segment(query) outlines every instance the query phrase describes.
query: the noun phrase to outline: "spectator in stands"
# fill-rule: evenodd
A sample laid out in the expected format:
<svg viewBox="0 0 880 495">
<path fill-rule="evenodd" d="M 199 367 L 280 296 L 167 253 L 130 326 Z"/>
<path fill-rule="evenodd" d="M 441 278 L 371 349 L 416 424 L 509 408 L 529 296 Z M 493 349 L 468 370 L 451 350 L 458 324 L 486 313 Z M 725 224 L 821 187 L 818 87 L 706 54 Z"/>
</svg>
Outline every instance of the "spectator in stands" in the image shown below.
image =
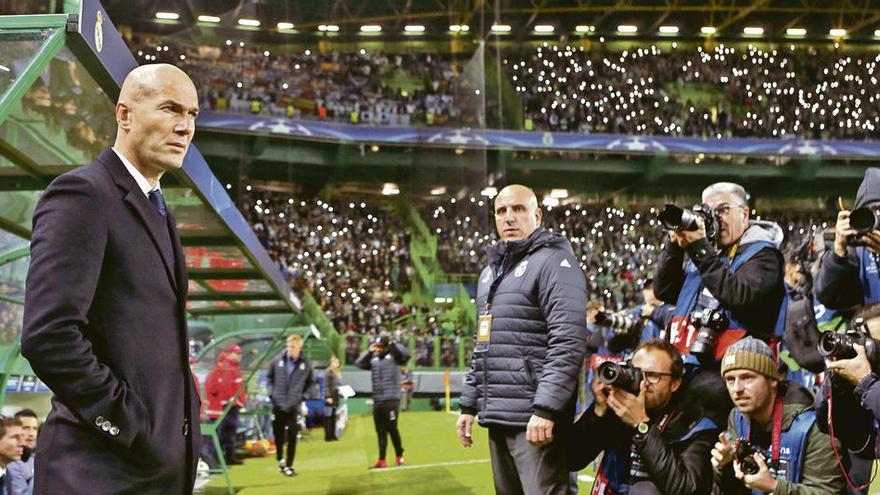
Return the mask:
<svg viewBox="0 0 880 495">
<path fill-rule="evenodd" d="M 870 138 L 880 124 L 880 103 L 870 92 L 877 54 L 862 50 L 841 51 L 815 47 L 764 50 L 751 44 L 746 48 L 724 46 L 662 49 L 650 44 L 618 51 L 551 44 L 502 54 L 500 72 L 513 88 L 524 115 L 521 121 L 506 119 L 474 97 L 467 73 L 456 58 L 434 54 L 334 53 L 327 55 L 314 52 L 276 54 L 238 44 L 216 47 L 171 44 L 162 39 L 156 52 L 157 40 L 146 40 L 132 47 L 139 60 L 174 62 L 195 76 L 205 109 L 279 117 L 331 120 L 353 124 L 494 127 L 506 126 L 541 131 L 711 137 L 798 137 L 810 139 Z M 412 91 L 382 87 L 388 77 L 407 78 L 420 89 Z M 84 131 L 81 140 L 96 139 Z"/>
<path fill-rule="evenodd" d="M 311 362 L 302 354 L 303 336 L 293 333 L 286 338 L 286 350 L 281 356 L 270 363 L 267 375 L 267 383 L 273 411 L 273 430 L 277 450 L 276 455 L 280 472 L 286 476 L 291 477 L 298 475 L 293 467 L 296 451 L 300 407 L 304 400 L 304 395 L 314 382 Z M 284 453 L 285 442 L 287 446 L 286 457 Z"/>
<path fill-rule="evenodd" d="M 414 375 L 411 369 L 405 366 L 401 371 L 402 376 L 401 379 L 401 387 L 402 401 L 401 410 L 405 412 L 409 410 L 415 386 L 414 381 Z"/>
<path fill-rule="evenodd" d="M 20 421 L 13 418 L 0 417 L 0 493 L 12 494 L 12 477 L 7 469 L 14 461 L 20 461 L 24 448 L 21 425 Z"/>
<path fill-rule="evenodd" d="M 324 391 L 325 413 L 324 419 L 325 441 L 333 441 L 338 440 L 336 433 L 336 416 L 340 400 L 339 387 L 341 376 L 341 371 L 339 359 L 334 356 L 330 358 L 329 365 L 325 371 L 324 376 Z"/>
<path fill-rule="evenodd" d="M 33 486 L 35 455 L 34 455 L 39 427 L 38 415 L 31 409 L 22 409 L 15 414 L 14 418 L 21 423 L 21 442 L 23 447 L 21 459 L 12 462 L 7 465 L 7 473 L 10 489 L 7 493 L 11 495 L 31 495 L 33 491 Z"/>
<path fill-rule="evenodd" d="M 205 388 L 207 399 L 206 415 L 213 422 L 220 420 L 217 431 L 226 464 L 231 465 L 239 465 L 244 462 L 236 456 L 236 440 L 241 408 L 245 406 L 247 399 L 247 390 L 239 364 L 242 353 L 240 345 L 234 344 L 218 355 L 216 364 L 205 379 Z M 227 412 L 223 415 L 230 401 L 234 401 Z"/>
<path fill-rule="evenodd" d="M 403 345 L 390 339 L 390 334 L 383 333 L 373 338 L 369 348 L 357 358 L 356 365 L 364 370 L 370 370 L 371 374 L 373 401 L 373 415 L 379 446 L 379 458 L 371 468 L 375 469 L 387 467 L 386 455 L 388 435 L 391 436 L 396 456 L 396 465 L 404 465 L 404 450 L 397 424 L 399 414 L 400 396 L 400 367 L 408 362 L 410 357 L 409 352 Z"/>
<path fill-rule="evenodd" d="M 501 240 L 490 248 L 490 262 L 480 275 L 476 301 L 479 317 L 474 356 L 461 393 L 461 413 L 456 425 L 459 439 L 466 448 L 472 445 L 472 426 L 477 415 L 482 426 L 489 428 L 489 443 L 496 492 L 501 493 L 564 493 L 568 490 L 569 474 L 562 441 L 573 420 L 579 371 L 586 355 L 586 282 L 567 238 L 540 228 L 542 216 L 534 191 L 524 186 L 510 185 L 501 190 L 494 202 L 496 228 Z M 528 385 L 510 387 L 511 383 Z"/>
</svg>

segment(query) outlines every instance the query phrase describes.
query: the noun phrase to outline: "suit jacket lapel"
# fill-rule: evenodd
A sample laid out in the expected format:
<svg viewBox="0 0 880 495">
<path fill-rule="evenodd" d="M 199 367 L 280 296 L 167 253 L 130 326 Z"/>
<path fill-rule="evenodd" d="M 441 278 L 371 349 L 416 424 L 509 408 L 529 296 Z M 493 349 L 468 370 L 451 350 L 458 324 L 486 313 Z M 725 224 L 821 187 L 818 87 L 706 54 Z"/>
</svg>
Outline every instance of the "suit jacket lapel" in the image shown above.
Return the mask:
<svg viewBox="0 0 880 495">
<path fill-rule="evenodd" d="M 119 188 L 127 192 L 123 199 L 138 216 L 148 231 L 155 248 L 159 251 L 171 285 L 178 290 L 175 278 L 173 246 L 163 240 L 171 237 L 170 233 L 163 234 L 167 229 L 165 221 L 134 180 L 113 150 L 108 148 L 98 156 L 98 161 L 102 162 Z"/>
</svg>

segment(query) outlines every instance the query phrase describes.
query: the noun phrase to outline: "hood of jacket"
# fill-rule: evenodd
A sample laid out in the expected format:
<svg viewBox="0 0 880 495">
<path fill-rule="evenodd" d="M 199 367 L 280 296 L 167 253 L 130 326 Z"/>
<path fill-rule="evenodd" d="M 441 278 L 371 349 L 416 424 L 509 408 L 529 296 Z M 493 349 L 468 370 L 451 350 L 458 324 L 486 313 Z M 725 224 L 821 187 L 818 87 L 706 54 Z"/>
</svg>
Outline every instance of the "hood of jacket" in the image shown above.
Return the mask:
<svg viewBox="0 0 880 495">
<path fill-rule="evenodd" d="M 813 398 L 810 392 L 802 386 L 794 382 L 786 381 L 781 384 L 780 392 L 784 393 L 783 398 L 783 430 L 788 430 L 795 418 L 804 410 L 813 406 Z"/>
<path fill-rule="evenodd" d="M 856 198 L 855 207 L 856 208 L 863 206 L 869 203 L 880 201 L 880 168 L 876 168 L 872 167 L 867 169 L 862 182 L 859 187 Z"/>
<path fill-rule="evenodd" d="M 741 246 L 756 242 L 763 241 L 772 243 L 779 249 L 784 239 L 783 230 L 774 222 L 759 220 L 750 220 L 748 227 L 739 241 Z"/>
</svg>

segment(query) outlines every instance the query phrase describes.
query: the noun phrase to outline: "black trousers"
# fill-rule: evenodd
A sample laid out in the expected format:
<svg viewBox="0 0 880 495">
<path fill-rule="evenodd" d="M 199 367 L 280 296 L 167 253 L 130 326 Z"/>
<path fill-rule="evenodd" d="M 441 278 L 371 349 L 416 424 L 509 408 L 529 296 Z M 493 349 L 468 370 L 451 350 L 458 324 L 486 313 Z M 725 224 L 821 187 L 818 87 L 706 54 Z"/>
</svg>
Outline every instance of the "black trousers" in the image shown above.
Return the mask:
<svg viewBox="0 0 880 495">
<path fill-rule="evenodd" d="M 232 407 L 221 421 L 217 431 L 219 440 L 225 459 L 229 459 L 234 456 L 235 451 L 236 437 L 239 420 L 240 412 L 238 407 Z"/>
<path fill-rule="evenodd" d="M 374 422 L 378 438 L 379 452 L 379 459 L 385 459 L 387 448 L 387 437 L 390 434 L 395 450 L 396 456 L 402 456 L 404 451 L 397 425 L 398 412 L 399 408 L 399 400 L 388 400 L 374 403 L 373 412 Z"/>
<path fill-rule="evenodd" d="M 325 434 L 325 441 L 330 441 L 336 439 L 336 407 L 325 406 L 324 428 Z"/>
<path fill-rule="evenodd" d="M 292 467 L 295 456 L 296 450 L 298 426 L 298 407 L 289 412 L 277 409 L 273 409 L 273 429 L 277 451 L 276 456 L 277 460 L 282 460 L 284 450 L 285 440 L 287 444 L 286 465 Z"/>
</svg>

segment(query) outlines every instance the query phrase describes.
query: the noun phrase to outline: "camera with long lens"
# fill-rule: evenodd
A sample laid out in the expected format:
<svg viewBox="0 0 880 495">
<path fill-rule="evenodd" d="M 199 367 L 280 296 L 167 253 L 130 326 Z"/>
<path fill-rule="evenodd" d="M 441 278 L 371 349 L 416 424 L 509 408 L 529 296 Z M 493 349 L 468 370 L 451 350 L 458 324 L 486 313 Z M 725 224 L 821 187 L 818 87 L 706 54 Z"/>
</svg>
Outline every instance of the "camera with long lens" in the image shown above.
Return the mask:
<svg viewBox="0 0 880 495">
<path fill-rule="evenodd" d="M 632 332 L 640 330 L 644 325 L 643 320 L 627 313 L 614 313 L 598 312 L 595 318 L 596 324 L 610 328 L 619 334 L 628 334 Z"/>
<path fill-rule="evenodd" d="M 818 346 L 819 353 L 826 358 L 843 359 L 852 359 L 858 355 L 853 345 L 858 344 L 864 346 L 867 358 L 873 370 L 880 370 L 880 351 L 878 351 L 877 344 L 874 340 L 863 333 L 855 330 L 850 330 L 843 333 L 830 332 L 825 332 L 821 335 Z"/>
<path fill-rule="evenodd" d="M 726 330 L 729 326 L 729 320 L 722 310 L 706 308 L 692 313 L 690 318 L 691 324 L 698 328 L 698 332 L 696 337 L 689 350 L 691 354 L 695 356 L 699 359 L 714 357 L 717 337 L 720 332 Z"/>
<path fill-rule="evenodd" d="M 759 472 L 759 467 L 755 458 L 755 454 L 759 453 L 759 449 L 755 448 L 746 438 L 739 438 L 736 442 L 734 452 L 734 459 L 740 464 L 740 468 L 743 473 L 747 475 L 753 475 Z"/>
<path fill-rule="evenodd" d="M 850 227 L 856 231 L 857 235 L 851 236 L 848 240 L 848 244 L 856 246 L 865 244 L 861 237 L 876 229 L 880 229 L 880 212 L 877 207 L 870 207 L 864 206 L 852 210 L 849 217 Z"/>
<path fill-rule="evenodd" d="M 637 396 L 640 392 L 640 387 L 643 377 L 641 369 L 626 365 L 619 364 L 611 361 L 607 361 L 599 365 L 597 371 L 597 375 L 600 382 L 625 390 Z"/>
<path fill-rule="evenodd" d="M 663 227 L 668 230 L 677 231 L 695 231 L 699 229 L 697 219 L 702 218 L 704 225 L 707 239 L 711 241 L 716 241 L 720 232 L 720 221 L 715 211 L 706 204 L 702 203 L 696 205 L 691 209 L 684 208 L 671 204 L 666 204 L 663 210 L 658 214 L 658 218 Z"/>
</svg>

